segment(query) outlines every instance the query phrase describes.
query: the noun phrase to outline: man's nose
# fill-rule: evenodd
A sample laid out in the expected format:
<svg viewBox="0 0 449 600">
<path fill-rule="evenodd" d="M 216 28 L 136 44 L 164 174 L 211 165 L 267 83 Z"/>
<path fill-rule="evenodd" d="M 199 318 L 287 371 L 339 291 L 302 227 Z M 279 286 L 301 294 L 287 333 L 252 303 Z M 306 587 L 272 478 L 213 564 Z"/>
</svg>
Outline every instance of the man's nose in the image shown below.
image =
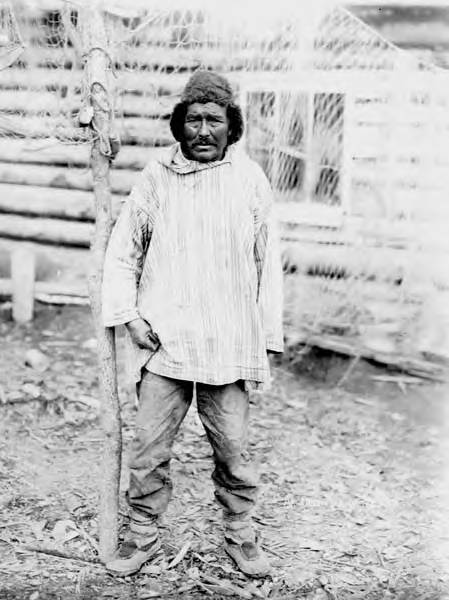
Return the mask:
<svg viewBox="0 0 449 600">
<path fill-rule="evenodd" d="M 203 119 L 201 122 L 199 133 L 200 136 L 208 136 L 209 134 L 209 127 L 206 119 Z"/>
</svg>

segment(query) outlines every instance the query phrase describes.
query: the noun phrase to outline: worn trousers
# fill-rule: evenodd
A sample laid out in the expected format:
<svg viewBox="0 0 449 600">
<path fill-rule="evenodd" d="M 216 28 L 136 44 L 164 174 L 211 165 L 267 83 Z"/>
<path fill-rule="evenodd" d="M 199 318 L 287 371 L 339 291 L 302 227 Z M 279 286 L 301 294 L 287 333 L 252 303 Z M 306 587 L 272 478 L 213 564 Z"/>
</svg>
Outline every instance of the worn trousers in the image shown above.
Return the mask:
<svg viewBox="0 0 449 600">
<path fill-rule="evenodd" d="M 194 386 L 192 382 L 165 377 L 145 371 L 138 387 L 139 404 L 136 420 L 136 430 L 131 452 L 128 500 L 131 510 L 142 516 L 155 517 L 164 512 L 172 495 L 172 483 L 170 475 L 170 462 L 173 443 L 180 426 L 191 404 Z M 247 452 L 248 434 L 249 398 L 243 381 L 222 385 L 196 384 L 196 392 L 198 413 L 212 448 L 215 467 L 212 476 L 215 489 L 215 498 L 223 510 L 225 521 L 245 520 L 249 515 L 256 501 L 258 487 L 256 472 Z"/>
</svg>

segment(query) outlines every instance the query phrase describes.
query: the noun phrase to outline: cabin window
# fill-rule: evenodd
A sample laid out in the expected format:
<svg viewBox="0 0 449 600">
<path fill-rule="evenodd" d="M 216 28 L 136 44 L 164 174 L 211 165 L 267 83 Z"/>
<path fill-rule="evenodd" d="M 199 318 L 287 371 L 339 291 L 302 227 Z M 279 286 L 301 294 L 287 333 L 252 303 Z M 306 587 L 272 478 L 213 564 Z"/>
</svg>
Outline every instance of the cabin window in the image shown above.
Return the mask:
<svg viewBox="0 0 449 600">
<path fill-rule="evenodd" d="M 343 179 L 342 175 L 343 157 L 343 136 L 345 95 L 340 93 L 302 91 L 268 91 L 253 90 L 245 92 L 244 101 L 247 127 L 246 134 L 246 146 L 250 156 L 260 163 L 270 180 L 279 202 L 300 204 L 304 206 L 341 208 L 343 204 Z"/>
</svg>

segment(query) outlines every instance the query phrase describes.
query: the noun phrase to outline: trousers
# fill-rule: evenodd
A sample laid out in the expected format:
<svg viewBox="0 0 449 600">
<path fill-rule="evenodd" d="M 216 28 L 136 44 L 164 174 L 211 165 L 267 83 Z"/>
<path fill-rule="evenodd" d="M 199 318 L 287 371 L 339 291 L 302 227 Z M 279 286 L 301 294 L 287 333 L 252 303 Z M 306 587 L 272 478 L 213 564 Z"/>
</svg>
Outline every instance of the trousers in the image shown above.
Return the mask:
<svg viewBox="0 0 449 600">
<path fill-rule="evenodd" d="M 138 390 L 139 405 L 136 420 L 136 430 L 131 450 L 128 500 L 131 510 L 143 517 L 154 518 L 164 512 L 171 498 L 173 486 L 170 474 L 170 462 L 173 443 L 180 426 L 191 404 L 193 395 L 193 382 L 174 379 L 144 371 Z M 197 383 L 196 390 L 198 414 L 213 450 L 214 468 L 212 475 L 216 500 L 223 510 L 224 519 L 228 521 L 244 520 L 249 517 L 257 499 L 258 483 L 257 473 L 247 453 L 249 405 L 249 397 L 242 380 L 220 386 Z"/>
</svg>

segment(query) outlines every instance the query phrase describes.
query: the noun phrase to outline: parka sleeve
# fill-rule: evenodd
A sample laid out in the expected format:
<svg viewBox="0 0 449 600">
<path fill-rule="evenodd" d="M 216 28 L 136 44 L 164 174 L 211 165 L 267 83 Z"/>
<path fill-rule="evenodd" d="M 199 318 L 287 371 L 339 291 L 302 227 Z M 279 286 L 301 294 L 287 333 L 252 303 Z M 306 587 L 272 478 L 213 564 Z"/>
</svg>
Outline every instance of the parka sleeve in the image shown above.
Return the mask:
<svg viewBox="0 0 449 600">
<path fill-rule="evenodd" d="M 263 328 L 265 332 L 267 350 L 274 352 L 283 352 L 284 345 L 283 338 L 283 282 L 278 225 L 274 212 L 272 188 L 260 167 L 257 172 L 256 203 L 254 214 L 255 232 L 254 255 L 258 277 L 258 304 Z"/>
<path fill-rule="evenodd" d="M 140 316 L 137 307 L 138 288 L 144 260 L 150 241 L 154 221 L 155 195 L 147 166 L 140 175 L 138 180 L 124 204 L 111 234 L 105 258 L 102 288 L 102 313 L 104 326 L 110 327 L 126 323 Z"/>
</svg>

